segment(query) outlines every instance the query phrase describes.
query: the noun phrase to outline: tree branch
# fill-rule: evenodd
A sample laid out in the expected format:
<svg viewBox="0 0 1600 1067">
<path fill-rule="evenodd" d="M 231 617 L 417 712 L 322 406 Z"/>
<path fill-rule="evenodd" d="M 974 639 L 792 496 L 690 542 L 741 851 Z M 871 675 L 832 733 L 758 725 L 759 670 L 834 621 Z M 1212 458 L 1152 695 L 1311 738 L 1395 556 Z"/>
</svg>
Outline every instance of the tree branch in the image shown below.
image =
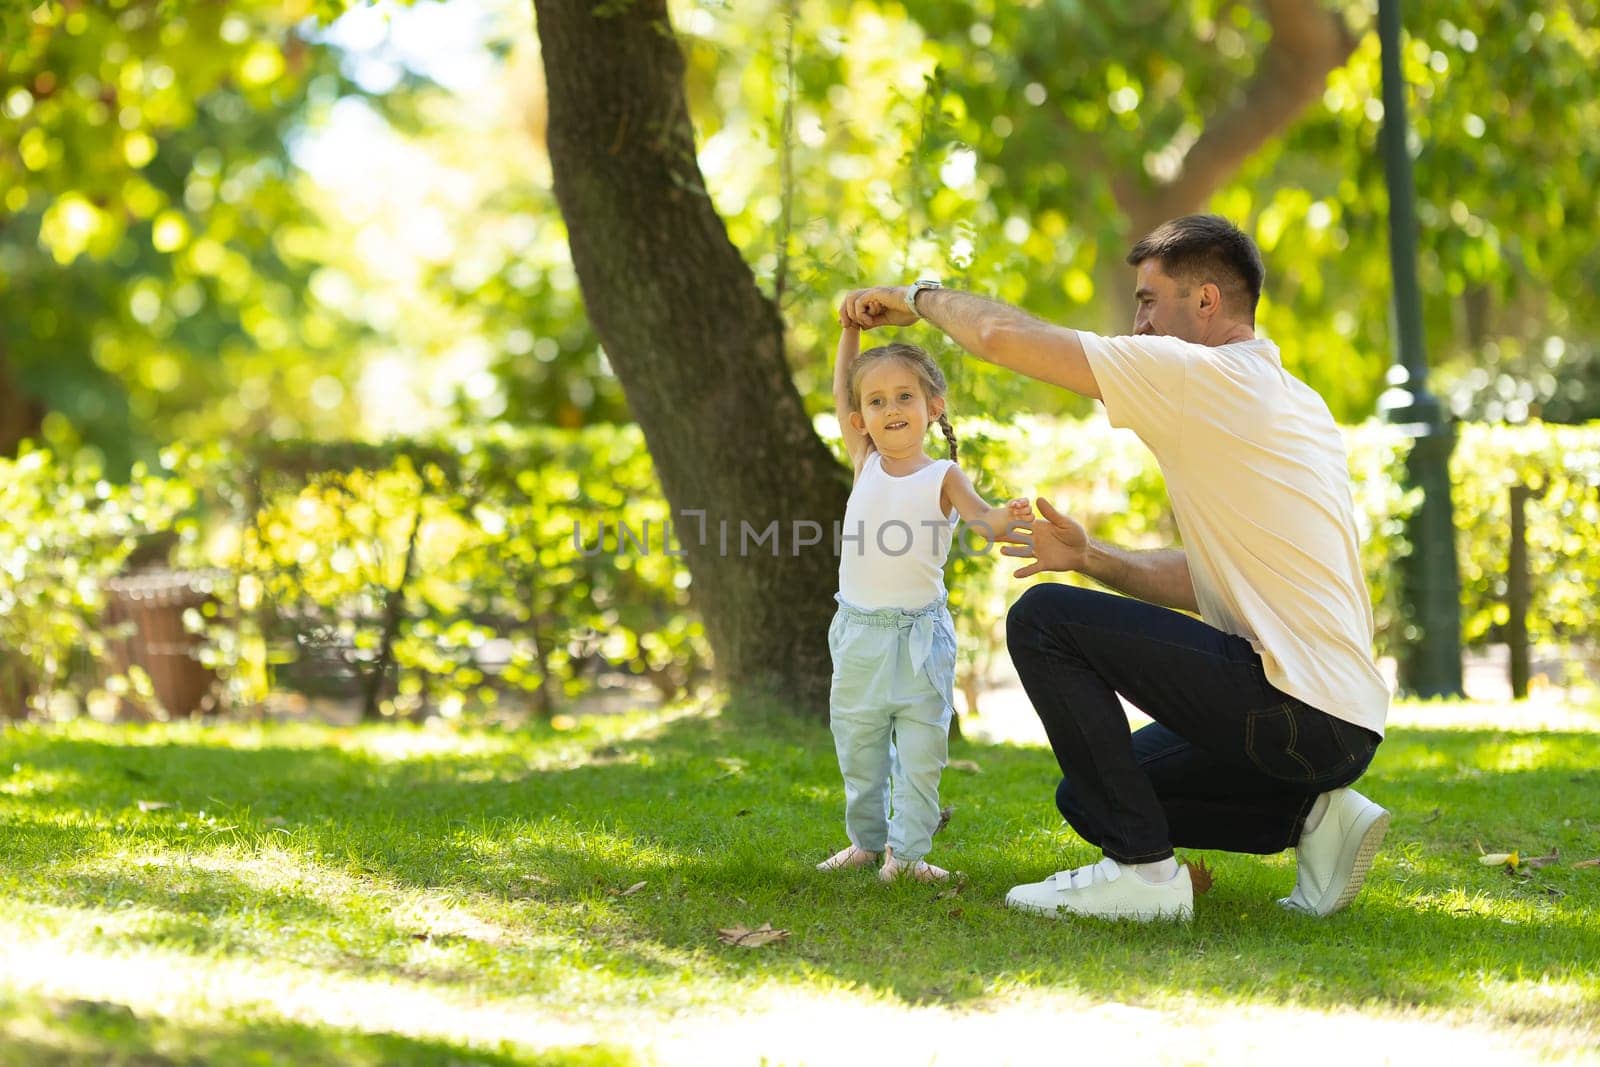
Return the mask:
<svg viewBox="0 0 1600 1067">
<path fill-rule="evenodd" d="M 1358 40 L 1341 14 L 1325 8 L 1320 0 L 1261 0 L 1273 34 L 1254 75 L 1243 88 L 1236 104 L 1210 119 L 1172 180 L 1152 187 L 1124 178 L 1113 182 L 1114 193 L 1131 220 L 1134 235 L 1142 234 L 1167 219 L 1200 210 L 1204 204 L 1259 148 L 1289 126 L 1305 108 L 1318 99 L 1329 74 L 1347 62 Z"/>
</svg>

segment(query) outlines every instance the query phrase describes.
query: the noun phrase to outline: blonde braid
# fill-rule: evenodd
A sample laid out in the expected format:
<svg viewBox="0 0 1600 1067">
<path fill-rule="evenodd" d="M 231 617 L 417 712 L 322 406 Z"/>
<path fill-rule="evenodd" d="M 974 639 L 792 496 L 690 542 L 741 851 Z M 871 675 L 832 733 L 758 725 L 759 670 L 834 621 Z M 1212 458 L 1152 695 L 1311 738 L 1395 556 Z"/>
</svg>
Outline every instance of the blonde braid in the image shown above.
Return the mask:
<svg viewBox="0 0 1600 1067">
<path fill-rule="evenodd" d="M 952 426 L 945 413 L 941 412 L 938 418 L 938 423 L 949 444 L 949 458 L 952 462 L 958 459 L 958 449 L 956 437 Z"/>
</svg>

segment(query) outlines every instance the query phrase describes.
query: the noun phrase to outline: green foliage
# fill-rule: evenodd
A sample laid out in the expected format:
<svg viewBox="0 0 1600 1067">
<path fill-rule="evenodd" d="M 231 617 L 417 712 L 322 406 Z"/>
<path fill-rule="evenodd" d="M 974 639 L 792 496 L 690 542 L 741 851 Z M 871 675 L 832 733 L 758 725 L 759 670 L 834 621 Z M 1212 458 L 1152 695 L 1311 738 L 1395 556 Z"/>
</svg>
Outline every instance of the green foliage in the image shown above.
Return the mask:
<svg viewBox="0 0 1600 1067">
<path fill-rule="evenodd" d="M 735 243 L 765 282 L 787 262 L 786 300 L 802 389 L 824 401 L 828 314 L 841 288 L 931 274 L 1020 305 L 1048 320 L 1110 332 L 1127 329 L 1129 205 L 1169 181 L 1209 124 L 1228 112 L 1260 67 L 1270 30 L 1258 4 L 1012 4 L 935 0 L 898 9 L 829 0 L 796 3 L 792 228 L 781 226 L 780 117 L 789 99 L 784 27 L 777 4 L 696 6 L 675 20 L 689 47 L 691 102 L 701 129 L 701 166 Z M 1493 421 L 1600 416 L 1594 337 L 1600 334 L 1600 309 L 1568 280 L 1592 276 L 1599 265 L 1586 226 L 1600 169 L 1600 7 L 1592 0 L 1498 4 L 1455 1 L 1406 6 L 1405 72 L 1411 91 L 1427 338 L 1440 385 L 1458 414 Z M 1379 51 L 1369 3 L 1335 4 L 1360 43 L 1314 104 L 1227 178 L 1206 206 L 1237 219 L 1262 245 L 1269 279 L 1260 325 L 1282 343 L 1290 368 L 1321 392 L 1342 422 L 1371 415 L 1392 356 L 1386 189 L 1377 140 L 1381 124 Z M 1021 396 L 1037 412 L 1082 411 L 1064 397 L 974 364 L 960 369 L 957 391 L 981 410 L 1003 410 Z"/>
<path fill-rule="evenodd" d="M 0 603 L 0 716 L 65 715 L 82 711 L 86 698 L 127 691 L 129 679 L 107 678 L 104 669 L 110 634 L 103 625 L 106 581 L 118 573 L 143 536 L 168 528 L 193 501 L 194 493 L 185 483 L 152 475 L 137 466 L 128 484 L 112 484 L 95 465 L 63 465 L 47 451 L 25 450 L 14 461 L 0 457 Z"/>
<path fill-rule="evenodd" d="M 292 129 L 354 88 L 340 74 L 338 53 L 301 36 L 311 3 L 160 4 L 135 0 L 93 4 L 47 0 L 9 18 L 0 63 L 0 142 L 15 149 L 0 152 L 0 342 L 23 390 L 50 410 L 42 434 L 58 452 L 88 445 L 120 479 L 134 458 L 154 459 L 156 446 L 179 435 L 207 436 L 254 424 L 284 434 L 341 428 L 356 409 L 344 356 L 362 329 L 317 299 L 335 278 L 316 275 L 329 256 L 287 148 Z"/>
<path fill-rule="evenodd" d="M 442 306 L 440 345 L 457 345 L 463 327 L 484 344 L 486 373 L 496 386 L 491 390 L 477 384 L 456 391 L 451 414 L 464 426 L 487 418 L 515 426 L 548 425 L 571 429 L 596 423 L 618 423 L 630 420 L 620 383 L 609 370 L 583 306 L 576 275 L 568 257 L 565 230 L 549 189 L 529 185 L 525 174 L 495 170 L 493 187 L 474 210 L 469 224 L 457 229 L 455 255 L 429 272 L 428 288 Z M 467 157 L 474 148 L 457 143 L 449 147 Z"/>
<path fill-rule="evenodd" d="M 527 4 L 506 3 L 492 33 L 516 105 L 484 126 L 485 100 L 441 101 L 409 77 L 384 100 L 363 98 L 411 135 L 451 189 L 420 212 L 455 239 L 449 256 L 408 264 L 387 282 L 360 239 L 373 220 L 342 219 L 299 172 L 286 145 L 357 93 L 313 28 L 348 7 L 340 0 L 42 2 L 4 10 L 0 30 L 0 343 L 25 390 L 52 408 L 44 435 L 60 450 L 91 443 L 116 477 L 155 443 L 266 427 L 275 435 L 336 436 L 389 415 L 360 389 L 375 353 L 422 378 L 442 364 L 471 365 L 430 401 L 466 420 L 566 426 L 626 419 L 625 401 L 582 311 L 543 157 L 544 102 Z M 844 287 L 926 273 L 1018 303 L 1047 318 L 1108 331 L 1122 328 L 1128 193 L 1155 189 L 1259 68 L 1269 32 L 1258 5 L 1196 0 L 1177 5 L 1015 5 L 933 0 L 903 9 L 830 0 L 686 4 L 674 9 L 708 190 L 756 276 L 781 296 L 797 383 L 816 412 L 827 408 L 830 309 Z M 1600 173 L 1600 20 L 1594 0 L 1486 5 L 1453 0 L 1405 8 L 1429 344 L 1456 413 L 1491 419 L 1592 417 L 1600 390 L 1600 310 L 1568 281 L 1596 274 L 1596 251 L 1583 226 Z M 1367 3 L 1342 3 L 1359 47 L 1303 116 L 1232 175 L 1208 205 L 1242 220 L 1264 247 L 1271 279 L 1261 324 L 1345 421 L 1368 416 L 1389 362 L 1386 199 L 1378 154 L 1378 50 Z M 962 360 L 951 383 L 969 411 L 1083 412 L 1084 404 L 986 366 Z"/>
<path fill-rule="evenodd" d="M 1451 460 L 1462 572 L 1463 638 L 1469 645 L 1501 640 L 1508 613 L 1506 602 L 1510 523 L 1510 489 L 1524 484 L 1534 491 L 1525 506 L 1531 601 L 1528 624 L 1530 641 L 1555 643 L 1600 638 L 1600 626 L 1593 608 L 1600 583 L 1600 479 L 1600 423 L 1580 427 L 1548 425 L 1467 427 Z"/>
<path fill-rule="evenodd" d="M 380 652 L 388 635 L 397 676 L 383 709 L 392 714 L 492 705 L 504 692 L 521 693 L 545 713 L 593 687 L 603 672 L 626 672 L 672 698 L 702 680 L 707 656 L 702 627 L 689 611 L 687 574 L 661 543 L 666 508 L 638 428 L 598 426 L 575 432 L 494 430 L 427 441 L 396 441 L 375 445 L 305 442 L 279 443 L 248 453 L 213 447 L 183 455 L 176 463 L 230 517 L 194 543 L 189 561 L 229 572 L 220 600 L 228 606 L 211 628 L 214 663 L 237 681 L 236 700 L 257 701 L 275 681 L 306 689 L 329 686 L 357 693 L 384 667 Z M 652 539 L 648 553 L 618 547 L 618 522 Z"/>
</svg>

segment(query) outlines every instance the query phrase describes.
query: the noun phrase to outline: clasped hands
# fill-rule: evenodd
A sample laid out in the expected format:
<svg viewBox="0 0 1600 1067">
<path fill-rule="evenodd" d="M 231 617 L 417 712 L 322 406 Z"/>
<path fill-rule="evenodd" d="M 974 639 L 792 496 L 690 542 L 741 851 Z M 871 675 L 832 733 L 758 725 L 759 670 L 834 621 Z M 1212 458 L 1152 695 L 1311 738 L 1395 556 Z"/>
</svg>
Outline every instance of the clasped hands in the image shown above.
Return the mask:
<svg viewBox="0 0 1600 1067">
<path fill-rule="evenodd" d="M 845 295 L 839 310 L 839 326 L 869 330 L 883 326 L 907 326 L 917 322 L 920 316 L 907 303 L 907 286 L 880 286 L 855 290 Z"/>
<path fill-rule="evenodd" d="M 997 526 L 990 541 L 1003 542 L 1000 550 L 1003 555 L 1033 560 L 1014 572 L 1014 577 L 1025 578 L 1038 573 L 1054 571 L 1083 571 L 1087 564 L 1091 544 L 1084 527 L 1075 520 L 1057 510 L 1047 498 L 1036 498 L 1038 515 L 1034 516 L 1027 499 L 1015 498 L 994 512 L 1006 515 L 1002 526 Z"/>
</svg>

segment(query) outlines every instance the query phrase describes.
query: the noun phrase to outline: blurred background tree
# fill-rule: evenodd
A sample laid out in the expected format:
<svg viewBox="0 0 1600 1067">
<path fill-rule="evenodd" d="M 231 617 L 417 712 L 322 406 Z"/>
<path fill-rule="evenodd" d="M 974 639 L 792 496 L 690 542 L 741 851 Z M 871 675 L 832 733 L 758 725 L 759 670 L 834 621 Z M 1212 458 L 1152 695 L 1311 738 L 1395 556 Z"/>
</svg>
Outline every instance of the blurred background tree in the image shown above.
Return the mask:
<svg viewBox="0 0 1600 1067">
<path fill-rule="evenodd" d="M 296 429 L 345 424 L 355 406 L 327 386 L 348 372 L 349 339 L 360 327 L 329 313 L 314 295 L 318 222 L 298 187 L 287 149 L 290 132 L 316 107 L 354 88 L 339 76 L 336 57 L 295 30 L 292 4 L 169 5 L 114 3 L 48 3 L 8 14 L 0 115 L 0 405 L 10 416 L 0 433 L 0 447 L 10 453 L 22 437 L 41 436 L 62 451 L 90 446 L 118 473 L 163 440 L 293 422 Z"/>
<path fill-rule="evenodd" d="M 544 91 L 531 5 L 517 0 L 355 8 L 325 31 L 342 4 L 47 2 L 6 12 L 0 119 L 0 449 L 26 436 L 101 448 L 117 470 L 164 438 L 258 425 L 284 433 L 385 429 L 399 379 L 440 418 L 469 417 L 566 425 L 627 419 L 620 392 L 586 321 L 549 189 Z M 1126 317 L 1121 249 L 1155 216 L 1206 206 L 1245 222 L 1264 246 L 1271 280 L 1262 324 L 1346 420 L 1366 416 L 1382 388 L 1389 352 L 1375 40 L 1370 5 L 1199 0 L 1181 5 L 992 4 L 928 0 L 906 8 L 829 0 L 673 6 L 705 181 L 732 239 L 769 293 L 782 275 L 790 357 L 803 395 L 823 408 L 830 304 L 855 280 L 930 273 L 1019 302 L 1046 317 L 1114 331 Z M 1593 0 L 1489 5 L 1450 0 L 1407 8 L 1429 343 L 1458 414 L 1514 420 L 1595 416 L 1597 307 L 1586 286 L 1600 256 L 1588 234 L 1600 170 L 1600 12 Z M 955 363 L 968 407 L 1062 406 L 986 368 Z M 478 80 L 442 86 L 427 74 L 426 49 L 396 44 L 453 25 L 456 65 L 481 67 Z M 421 216 L 435 244 L 391 237 Z M 347 138 L 342 167 L 306 164 Z M 1240 130 L 1244 106 L 1270 97 L 1266 117 Z M 366 374 L 392 388 L 363 391 Z"/>
<path fill-rule="evenodd" d="M 1345 421 L 1369 416 L 1391 360 L 1385 190 L 1376 144 L 1382 118 L 1373 3 L 996 4 L 926 0 L 905 9 L 821 2 L 796 5 L 793 221 L 789 272 L 800 276 L 785 309 L 800 348 L 822 354 L 823 296 L 861 276 L 895 279 L 927 272 L 1020 303 L 1044 317 L 1106 331 L 1127 328 L 1125 249 L 1159 216 L 1197 209 L 1219 210 L 1249 228 L 1264 249 L 1270 282 L 1260 324 Z M 1448 2 L 1405 5 L 1429 349 L 1454 410 L 1467 418 L 1580 420 L 1600 415 L 1594 344 L 1600 312 L 1581 281 L 1596 268 L 1594 186 L 1600 175 L 1600 6 L 1591 1 L 1491 4 Z M 691 102 L 702 131 L 702 165 L 736 242 L 764 280 L 776 276 L 783 213 L 778 126 L 786 93 L 781 5 L 763 11 L 691 8 L 677 22 L 691 53 Z M 958 364 L 980 406 L 1008 403 L 1000 373 Z M 802 382 L 820 399 L 822 379 L 802 369 Z M 1030 391 L 1030 407 L 1053 402 Z"/>
</svg>

